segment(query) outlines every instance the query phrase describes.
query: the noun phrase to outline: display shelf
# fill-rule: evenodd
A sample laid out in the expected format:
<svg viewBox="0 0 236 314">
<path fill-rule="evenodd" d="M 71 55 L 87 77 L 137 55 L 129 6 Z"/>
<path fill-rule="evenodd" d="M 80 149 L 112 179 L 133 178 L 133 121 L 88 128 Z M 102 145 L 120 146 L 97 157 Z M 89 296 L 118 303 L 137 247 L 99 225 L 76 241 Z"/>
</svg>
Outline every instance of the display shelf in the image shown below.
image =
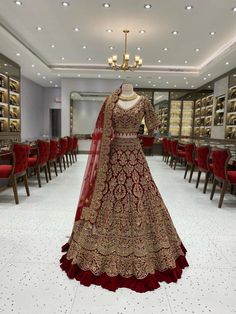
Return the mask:
<svg viewBox="0 0 236 314">
<path fill-rule="evenodd" d="M 164 106 L 166 107 L 160 107 L 158 111 L 158 113 L 160 121 L 160 126 L 159 130 L 160 134 L 166 134 L 168 130 L 168 107 Z"/>
<path fill-rule="evenodd" d="M 194 126 L 194 136 L 205 137 L 207 138 L 211 136 L 212 115 L 213 107 L 213 95 L 209 95 L 209 96 L 196 100 L 195 105 L 195 112 L 194 117 L 195 115 Z"/>
<path fill-rule="evenodd" d="M 182 102 L 180 101 L 172 100 L 170 104 L 170 120 L 169 131 L 172 137 L 173 136 L 180 136 L 181 126 L 181 120 Z"/>
<path fill-rule="evenodd" d="M 222 126 L 224 123 L 225 104 L 225 95 L 221 95 L 221 96 L 216 97 L 216 101 L 214 113 L 214 126 Z"/>
<path fill-rule="evenodd" d="M 186 136 L 190 137 L 192 135 L 193 123 L 194 104 L 194 102 L 192 101 L 183 101 L 182 116 L 182 123 L 181 132 L 181 136 Z"/>
</svg>

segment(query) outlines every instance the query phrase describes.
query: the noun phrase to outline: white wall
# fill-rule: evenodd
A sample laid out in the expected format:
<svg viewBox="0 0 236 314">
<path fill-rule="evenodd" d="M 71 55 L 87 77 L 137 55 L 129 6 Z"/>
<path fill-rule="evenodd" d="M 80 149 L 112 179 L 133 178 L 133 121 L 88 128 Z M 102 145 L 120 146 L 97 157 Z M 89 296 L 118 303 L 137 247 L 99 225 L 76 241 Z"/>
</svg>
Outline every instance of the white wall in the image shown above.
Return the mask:
<svg viewBox="0 0 236 314">
<path fill-rule="evenodd" d="M 29 139 L 33 139 L 41 137 L 43 133 L 43 93 L 43 87 L 26 78 L 22 76 L 21 79 L 21 137 L 23 141 Z"/>
<path fill-rule="evenodd" d="M 56 98 L 61 98 L 61 89 L 59 88 L 52 88 L 48 87 L 50 88 L 43 88 L 43 109 L 42 107 L 43 113 L 43 127 L 42 125 L 43 131 L 43 135 L 48 136 L 50 137 L 51 135 L 50 114 L 50 109 L 61 109 L 61 103 L 56 102 Z"/>
<path fill-rule="evenodd" d="M 99 101 L 73 101 L 73 134 L 92 134 L 94 129 L 95 124 L 99 113 L 102 106 L 103 102 Z"/>
<path fill-rule="evenodd" d="M 61 92 L 62 102 L 61 106 L 62 112 L 62 136 L 66 136 L 70 134 L 70 122 L 69 118 L 70 112 L 70 96 L 71 92 L 76 92 L 74 91 L 83 92 L 111 92 L 118 88 L 122 84 L 122 80 L 115 80 L 95 79 L 62 79 L 62 88 Z"/>
</svg>

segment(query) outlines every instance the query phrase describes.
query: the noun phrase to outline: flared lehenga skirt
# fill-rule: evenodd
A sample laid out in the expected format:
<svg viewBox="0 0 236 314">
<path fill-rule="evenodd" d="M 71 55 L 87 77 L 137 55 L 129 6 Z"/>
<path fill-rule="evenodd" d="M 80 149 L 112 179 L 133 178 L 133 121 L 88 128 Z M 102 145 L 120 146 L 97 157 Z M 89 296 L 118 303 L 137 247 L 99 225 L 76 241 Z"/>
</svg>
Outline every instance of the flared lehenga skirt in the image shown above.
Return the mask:
<svg viewBox="0 0 236 314">
<path fill-rule="evenodd" d="M 182 271 L 188 265 L 185 255 L 186 251 L 176 231 L 167 209 L 153 180 L 138 138 L 115 138 L 112 142 L 111 146 L 109 164 L 100 206 L 95 224 L 93 228 L 84 220 L 79 220 L 75 222 L 72 235 L 69 244 L 63 247 L 67 252 L 61 259 L 61 268 L 67 273 L 68 277 L 77 279 L 84 285 L 96 284 L 112 291 L 122 287 L 126 287 L 138 292 L 144 292 L 153 290 L 159 287 L 159 282 L 164 281 L 168 283 L 175 282 L 181 277 Z"/>
</svg>

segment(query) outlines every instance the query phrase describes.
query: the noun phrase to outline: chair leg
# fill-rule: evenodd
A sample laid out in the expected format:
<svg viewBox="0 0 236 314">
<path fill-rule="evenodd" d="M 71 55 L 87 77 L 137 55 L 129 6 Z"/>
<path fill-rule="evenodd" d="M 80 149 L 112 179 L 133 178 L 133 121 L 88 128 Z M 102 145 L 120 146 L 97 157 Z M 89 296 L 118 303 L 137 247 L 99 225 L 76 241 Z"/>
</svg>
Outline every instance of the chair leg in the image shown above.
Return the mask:
<svg viewBox="0 0 236 314">
<path fill-rule="evenodd" d="M 75 149 L 74 154 L 76 162 L 77 160 L 77 153 Z"/>
<path fill-rule="evenodd" d="M 68 169 L 69 167 L 69 161 L 68 154 L 66 154 L 66 160 Z"/>
<path fill-rule="evenodd" d="M 198 173 L 196 185 L 196 188 L 198 188 L 199 183 L 201 175 L 201 171 L 199 169 Z"/>
<path fill-rule="evenodd" d="M 27 175 L 26 173 L 23 177 L 25 187 L 27 195 L 28 196 L 30 196 L 29 188 L 28 183 Z"/>
<path fill-rule="evenodd" d="M 17 184 L 15 175 L 13 175 L 11 179 L 12 183 L 13 193 L 14 193 L 15 203 L 18 204 L 19 204 L 19 201 L 17 189 Z"/>
<path fill-rule="evenodd" d="M 64 170 L 66 170 L 65 156 L 62 156 L 62 158 L 64 166 Z"/>
<path fill-rule="evenodd" d="M 46 164 L 43 166 L 46 180 L 47 184 L 49 182 L 47 172 L 47 165 Z"/>
<path fill-rule="evenodd" d="M 40 166 L 36 166 L 36 170 L 35 168 L 37 177 L 39 187 L 41 188 L 41 184 L 40 171 Z"/>
<path fill-rule="evenodd" d="M 206 174 L 204 186 L 203 193 L 205 194 L 207 189 L 208 181 L 209 183 L 210 173 L 208 172 L 206 172 Z"/>
<path fill-rule="evenodd" d="M 189 166 L 187 163 L 186 165 L 184 177 L 185 180 L 186 178 Z"/>
<path fill-rule="evenodd" d="M 179 160 L 178 157 L 175 157 L 174 170 L 176 169 L 176 165 Z"/>
<path fill-rule="evenodd" d="M 221 191 L 220 199 L 218 204 L 218 208 L 221 208 L 222 206 L 223 201 L 225 193 L 227 189 L 228 183 L 229 182 L 225 180 L 223 183 L 223 185 Z"/>
<path fill-rule="evenodd" d="M 51 173 L 51 169 L 50 168 L 51 164 L 50 166 L 50 161 L 47 162 L 47 167 L 49 178 L 49 180 L 52 180 Z"/>
<path fill-rule="evenodd" d="M 191 170 L 189 179 L 189 183 L 191 183 L 192 177 L 195 167 L 195 166 L 193 163 L 191 166 Z"/>
<path fill-rule="evenodd" d="M 61 157 L 58 158 L 58 159 L 60 171 L 62 174 L 62 164 Z"/>
<path fill-rule="evenodd" d="M 58 176 L 57 169 L 56 161 L 53 161 L 54 169 L 56 176 Z"/>
<path fill-rule="evenodd" d="M 212 189 L 210 197 L 210 200 L 212 200 L 214 195 L 217 183 L 217 181 L 214 177 L 212 188 Z"/>
<path fill-rule="evenodd" d="M 72 156 L 70 152 L 69 155 L 70 163 L 72 166 Z"/>
</svg>

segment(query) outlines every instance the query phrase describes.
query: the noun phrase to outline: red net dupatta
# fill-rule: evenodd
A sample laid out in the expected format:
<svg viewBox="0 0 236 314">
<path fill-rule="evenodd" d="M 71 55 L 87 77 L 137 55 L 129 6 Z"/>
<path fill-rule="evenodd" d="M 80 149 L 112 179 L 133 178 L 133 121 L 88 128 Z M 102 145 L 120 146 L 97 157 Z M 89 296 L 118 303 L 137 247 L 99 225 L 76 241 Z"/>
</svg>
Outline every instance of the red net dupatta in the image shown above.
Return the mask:
<svg viewBox="0 0 236 314">
<path fill-rule="evenodd" d="M 105 186 L 104 185 L 106 172 L 108 168 L 110 145 L 113 132 L 112 127 L 112 114 L 114 106 L 118 100 L 120 92 L 120 88 L 106 99 L 102 107 L 98 116 L 93 134 L 85 172 L 83 180 L 77 209 L 75 217 L 75 222 L 81 219 L 85 220 L 92 224 L 95 223 L 97 215 L 100 205 L 100 201 L 102 196 L 102 192 Z M 62 247 L 62 251 L 67 251 L 71 240 L 67 244 Z"/>
</svg>

